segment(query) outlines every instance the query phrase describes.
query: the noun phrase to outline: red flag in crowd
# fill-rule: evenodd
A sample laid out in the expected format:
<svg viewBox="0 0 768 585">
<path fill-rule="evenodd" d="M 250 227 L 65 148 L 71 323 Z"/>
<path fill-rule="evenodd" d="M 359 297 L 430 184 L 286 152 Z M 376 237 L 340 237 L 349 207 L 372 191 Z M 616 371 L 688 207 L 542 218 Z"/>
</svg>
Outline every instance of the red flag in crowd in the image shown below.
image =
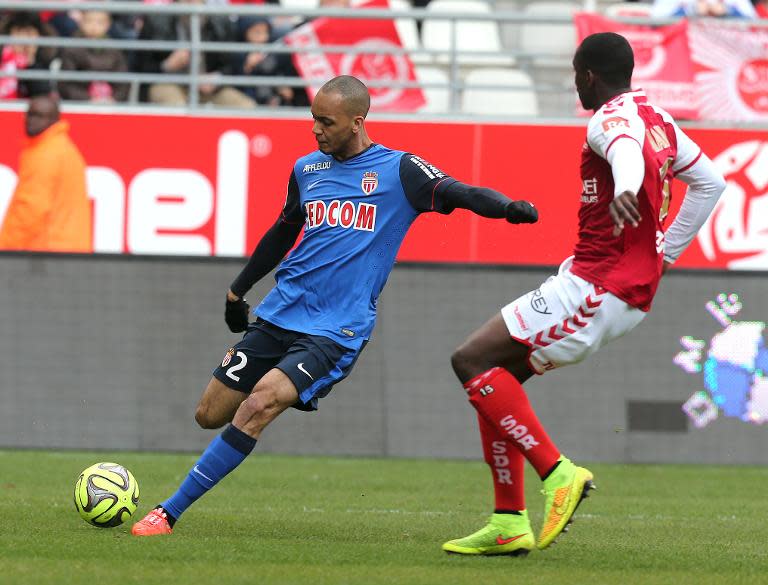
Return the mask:
<svg viewBox="0 0 768 585">
<path fill-rule="evenodd" d="M 411 60 L 407 54 L 345 53 L 329 53 L 312 52 L 294 54 L 294 63 L 301 76 L 307 79 L 318 79 L 327 80 L 339 75 L 352 75 L 364 81 L 395 82 L 415 82 L 416 78 Z M 349 19 L 319 18 L 301 26 L 285 37 L 286 43 L 295 47 L 321 47 L 325 45 L 346 45 L 363 48 L 369 48 L 374 51 L 384 48 L 401 48 L 401 42 L 393 21 L 381 19 Z M 369 87 L 371 98 L 371 110 L 378 111 L 413 112 L 424 106 L 426 102 L 421 88 Z M 389 6 L 387 0 L 371 0 L 359 5 L 355 9 L 377 8 L 386 10 Z M 320 85 L 307 88 L 310 98 L 314 97 Z"/>
<path fill-rule="evenodd" d="M 696 70 L 695 77 L 699 92 L 700 114 L 702 119 L 723 120 L 741 120 L 768 119 L 768 30 L 755 27 L 737 28 L 713 21 L 706 22 L 702 21 L 691 24 L 690 37 L 690 49 Z"/>
<path fill-rule="evenodd" d="M 699 117 L 696 88 L 694 82 L 694 71 L 688 44 L 688 20 L 683 20 L 673 25 L 654 27 L 621 23 L 592 13 L 578 13 L 574 17 L 579 42 L 589 35 L 598 32 L 615 32 L 627 38 L 635 53 L 635 67 L 632 82 L 633 87 L 644 89 L 650 101 L 669 111 L 675 117 L 690 119 L 695 119 Z"/>
</svg>

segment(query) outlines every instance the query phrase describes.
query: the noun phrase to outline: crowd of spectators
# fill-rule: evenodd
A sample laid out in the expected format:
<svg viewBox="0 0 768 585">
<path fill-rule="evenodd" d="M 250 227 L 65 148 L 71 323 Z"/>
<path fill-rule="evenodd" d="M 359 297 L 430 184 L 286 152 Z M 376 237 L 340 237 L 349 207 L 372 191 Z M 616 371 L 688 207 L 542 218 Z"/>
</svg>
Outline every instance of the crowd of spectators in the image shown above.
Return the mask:
<svg viewBox="0 0 768 585">
<path fill-rule="evenodd" d="M 206 42 L 240 42 L 254 44 L 254 51 L 239 53 L 213 51 L 202 53 L 199 60 L 199 102 L 238 108 L 282 106 L 306 106 L 310 102 L 303 87 L 259 85 L 236 87 L 217 82 L 219 77 L 232 75 L 282 77 L 299 77 L 289 53 L 267 52 L 255 46 L 281 42 L 281 37 L 302 22 L 300 18 L 291 20 L 215 15 L 202 15 L 201 20 L 201 41 Z M 7 43 L 0 52 L 0 69 L 7 75 L 0 78 L 0 99 L 23 98 L 39 92 L 40 82 L 24 82 L 9 74 L 28 69 L 49 69 L 53 61 L 61 71 L 88 72 L 118 72 L 188 74 L 192 63 L 192 53 L 186 49 L 167 51 L 144 50 L 128 51 L 113 48 L 71 47 L 56 49 L 29 44 Z M 111 15 L 108 11 L 74 10 L 63 12 L 11 12 L 0 18 L 0 34 L 27 40 L 47 36 L 56 37 L 161 41 L 188 41 L 191 37 L 189 17 L 164 14 L 138 15 Z M 102 103 L 123 102 L 129 99 L 130 84 L 105 81 L 59 81 L 55 87 L 62 99 Z M 137 97 L 140 101 L 181 107 L 188 102 L 188 87 L 184 84 L 158 82 L 136 85 Z M 253 4 L 270 3 L 278 0 L 229 0 L 230 3 Z M 175 0 L 180 3 L 201 4 L 206 0 Z M 156 3 L 174 0 L 147 0 Z"/>
<path fill-rule="evenodd" d="M 240 53 L 208 52 L 201 54 L 199 61 L 199 102 L 238 108 L 286 106 L 304 106 L 308 104 L 307 92 L 300 86 L 245 85 L 231 86 L 216 81 L 223 75 L 238 75 L 250 77 L 298 77 L 289 52 L 265 52 L 259 45 L 280 44 L 284 35 L 304 21 L 299 17 L 256 18 L 248 16 L 203 15 L 201 19 L 201 38 L 207 42 L 240 42 L 254 44 L 254 50 Z M 49 69 L 54 62 L 63 71 L 92 72 L 119 72 L 188 74 L 193 61 L 189 50 L 159 51 L 125 51 L 118 49 L 86 47 L 68 47 L 57 50 L 33 44 L 15 44 L 11 42 L 2 47 L 0 54 L 0 70 L 6 74 L 0 78 L 0 100 L 27 97 L 37 82 L 21 82 L 12 74 L 24 69 Z M 162 14 L 138 15 L 72 9 L 59 12 L 11 12 L 0 18 L 0 34 L 27 40 L 48 36 L 158 41 L 189 40 L 191 36 L 189 17 Z M 688 16 L 709 16 L 747 18 L 768 18 L 768 0 L 652 0 L 652 15 L 658 17 Z M 127 101 L 132 84 L 103 81 L 60 81 L 56 88 L 63 99 L 106 103 Z M 134 99 L 165 105 L 183 106 L 188 100 L 188 87 L 184 84 L 159 82 L 134 86 Z M 174 1 L 187 4 L 218 3 L 249 4 L 276 3 L 280 0 L 135 0 L 150 3 L 169 3 Z M 344 7 L 350 5 L 350 0 L 320 0 L 319 6 Z M 415 0 L 414 5 L 423 6 L 429 0 Z"/>
<path fill-rule="evenodd" d="M 768 8 L 764 0 L 655 0 L 651 14 L 655 17 L 673 17 L 677 16 L 694 17 L 720 17 L 743 18 L 749 19 L 766 17 Z"/>
</svg>

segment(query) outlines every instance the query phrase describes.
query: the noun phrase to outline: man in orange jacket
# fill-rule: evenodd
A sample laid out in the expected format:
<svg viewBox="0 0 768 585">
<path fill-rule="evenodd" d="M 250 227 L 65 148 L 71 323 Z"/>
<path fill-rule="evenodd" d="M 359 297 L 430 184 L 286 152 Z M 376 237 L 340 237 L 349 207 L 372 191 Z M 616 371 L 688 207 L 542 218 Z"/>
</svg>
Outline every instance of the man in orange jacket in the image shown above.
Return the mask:
<svg viewBox="0 0 768 585">
<path fill-rule="evenodd" d="M 58 100 L 53 96 L 48 94 L 31 97 L 25 121 L 25 127 L 28 138 L 21 151 L 19 161 L 18 182 L 0 230 L 0 249 L 7 250 L 70 252 L 93 252 L 91 208 L 86 192 L 85 162 L 80 152 L 68 135 L 69 123 L 59 120 Z"/>
</svg>

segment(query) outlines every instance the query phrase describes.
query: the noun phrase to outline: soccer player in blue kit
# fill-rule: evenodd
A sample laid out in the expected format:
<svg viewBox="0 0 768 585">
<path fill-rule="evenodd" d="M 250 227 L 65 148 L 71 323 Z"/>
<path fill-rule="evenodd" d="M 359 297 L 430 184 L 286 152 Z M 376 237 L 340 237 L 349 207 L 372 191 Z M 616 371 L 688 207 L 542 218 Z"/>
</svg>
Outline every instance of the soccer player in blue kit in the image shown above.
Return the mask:
<svg viewBox="0 0 768 585">
<path fill-rule="evenodd" d="M 316 409 L 318 401 L 348 375 L 374 328 L 378 297 L 392 269 L 398 249 L 410 225 L 420 213 L 432 211 L 445 214 L 461 207 L 484 217 L 504 219 L 510 223 L 534 223 L 539 218 L 535 207 L 526 201 L 514 201 L 491 189 L 462 184 L 414 154 L 392 150 L 369 140 L 364 123 L 371 101 L 366 85 L 352 76 L 339 76 L 326 83 L 317 94 L 311 107 L 318 150 L 298 159 L 289 178 L 286 202 L 276 222 L 265 234 L 227 293 L 225 319 L 232 332 L 247 331 L 241 341 L 228 351 L 205 390 L 196 411 L 196 421 L 204 428 L 217 428 L 232 422 L 211 442 L 175 493 L 133 526 L 132 534 L 139 536 L 170 534 L 180 514 L 247 458 L 264 428 L 289 407 L 310 411 Z M 279 264 L 275 286 L 255 310 L 257 319 L 249 324 L 245 293 Z M 297 247 L 284 259 L 303 229 L 305 234 Z"/>
</svg>

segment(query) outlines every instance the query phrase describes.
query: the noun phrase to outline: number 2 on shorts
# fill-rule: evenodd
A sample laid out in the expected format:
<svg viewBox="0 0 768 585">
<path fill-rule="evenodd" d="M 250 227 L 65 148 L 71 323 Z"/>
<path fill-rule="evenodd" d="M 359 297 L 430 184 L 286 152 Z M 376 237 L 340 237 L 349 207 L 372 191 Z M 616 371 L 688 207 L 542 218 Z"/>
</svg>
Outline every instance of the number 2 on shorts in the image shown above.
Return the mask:
<svg viewBox="0 0 768 585">
<path fill-rule="evenodd" d="M 240 358 L 240 362 L 234 365 L 226 370 L 226 376 L 236 381 L 240 381 L 240 377 L 234 374 L 238 371 L 242 369 L 246 366 L 247 362 L 247 356 L 243 352 L 237 351 L 235 356 Z"/>
</svg>

